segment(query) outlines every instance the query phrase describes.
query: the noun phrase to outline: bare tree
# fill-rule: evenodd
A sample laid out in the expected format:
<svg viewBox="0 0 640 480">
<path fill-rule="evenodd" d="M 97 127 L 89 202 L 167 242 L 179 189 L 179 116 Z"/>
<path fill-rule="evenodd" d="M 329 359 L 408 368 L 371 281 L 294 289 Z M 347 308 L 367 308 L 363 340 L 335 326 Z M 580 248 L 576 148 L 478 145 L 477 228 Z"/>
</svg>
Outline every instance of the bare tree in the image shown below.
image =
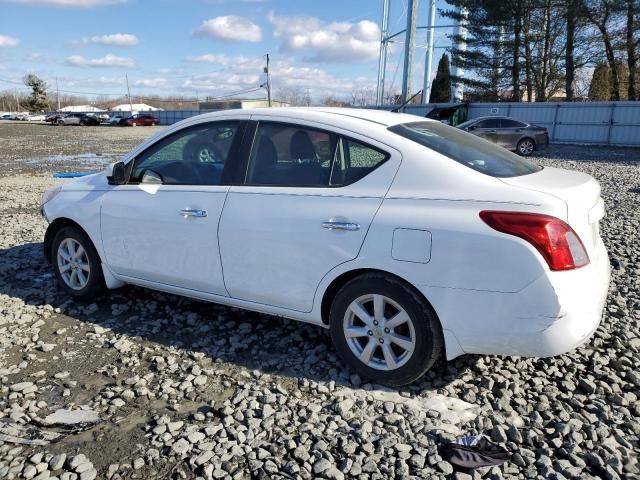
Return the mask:
<svg viewBox="0 0 640 480">
<path fill-rule="evenodd" d="M 590 21 L 598 30 L 605 49 L 605 54 L 611 74 L 611 94 L 610 96 L 612 100 L 620 100 L 621 94 L 619 72 L 617 66 L 616 57 L 614 48 L 613 29 L 611 23 L 615 23 L 616 5 L 615 0 L 583 0 L 586 14 Z"/>
</svg>

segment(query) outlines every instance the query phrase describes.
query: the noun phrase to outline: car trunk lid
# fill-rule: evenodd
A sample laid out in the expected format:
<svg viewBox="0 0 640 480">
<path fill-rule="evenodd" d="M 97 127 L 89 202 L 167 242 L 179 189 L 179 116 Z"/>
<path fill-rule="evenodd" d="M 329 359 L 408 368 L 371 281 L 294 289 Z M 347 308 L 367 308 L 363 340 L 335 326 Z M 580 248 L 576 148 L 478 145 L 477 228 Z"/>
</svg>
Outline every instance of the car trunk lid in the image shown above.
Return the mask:
<svg viewBox="0 0 640 480">
<path fill-rule="evenodd" d="M 583 243 L 590 257 L 593 261 L 599 240 L 599 220 L 603 218 L 605 212 L 604 203 L 600 195 L 601 191 L 599 183 L 590 175 L 579 172 L 550 167 L 546 167 L 536 173 L 510 178 L 501 178 L 502 181 L 510 185 L 530 189 L 553 196 L 563 201 L 568 209 L 565 220 L 575 231 Z"/>
</svg>

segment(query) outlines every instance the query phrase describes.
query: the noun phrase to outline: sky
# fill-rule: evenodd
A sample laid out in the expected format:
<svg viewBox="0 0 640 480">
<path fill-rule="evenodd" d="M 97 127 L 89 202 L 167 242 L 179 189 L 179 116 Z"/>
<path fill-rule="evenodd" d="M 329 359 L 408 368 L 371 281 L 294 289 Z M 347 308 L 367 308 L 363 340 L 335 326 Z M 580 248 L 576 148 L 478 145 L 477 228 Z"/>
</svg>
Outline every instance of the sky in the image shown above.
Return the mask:
<svg viewBox="0 0 640 480">
<path fill-rule="evenodd" d="M 61 93 L 122 96 L 126 92 L 125 73 L 129 79 L 132 95 L 182 95 L 217 98 L 235 94 L 240 97 L 263 97 L 265 54 L 270 53 L 270 69 L 275 97 L 281 92 L 300 89 L 316 99 L 331 95 L 340 98 L 348 97 L 353 90 L 364 88 L 375 89 L 377 78 L 382 0 L 0 0 L 0 90 L 17 88 L 25 74 L 33 73 L 46 80 L 51 90 L 55 90 L 56 80 Z M 387 73 L 387 90 L 399 90 L 402 76 L 401 43 L 395 43 L 390 50 Z M 394 32 L 405 28 L 406 0 L 392 0 L 389 29 Z M 413 91 L 421 89 L 424 64 L 424 49 L 417 48 Z M 436 31 L 437 45 L 447 47 L 446 29 Z M 426 24 L 427 1 L 422 1 L 419 24 Z M 417 46 L 425 44 L 426 33 L 423 29 L 417 36 Z M 438 60 L 444 49 L 434 51 L 434 72 Z"/>
</svg>

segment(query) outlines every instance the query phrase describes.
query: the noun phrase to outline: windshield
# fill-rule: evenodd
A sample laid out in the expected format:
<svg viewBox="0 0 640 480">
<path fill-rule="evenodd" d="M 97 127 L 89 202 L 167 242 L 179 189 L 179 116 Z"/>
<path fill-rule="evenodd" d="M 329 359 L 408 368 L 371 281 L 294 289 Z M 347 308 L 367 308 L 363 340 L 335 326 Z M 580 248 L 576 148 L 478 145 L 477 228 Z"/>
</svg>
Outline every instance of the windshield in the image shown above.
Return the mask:
<svg viewBox="0 0 640 480">
<path fill-rule="evenodd" d="M 390 131 L 409 139 L 441 154 L 476 171 L 495 177 L 514 177 L 534 173 L 543 168 L 527 161 L 506 149 L 458 129 L 438 122 L 413 122 L 389 127 Z"/>
</svg>

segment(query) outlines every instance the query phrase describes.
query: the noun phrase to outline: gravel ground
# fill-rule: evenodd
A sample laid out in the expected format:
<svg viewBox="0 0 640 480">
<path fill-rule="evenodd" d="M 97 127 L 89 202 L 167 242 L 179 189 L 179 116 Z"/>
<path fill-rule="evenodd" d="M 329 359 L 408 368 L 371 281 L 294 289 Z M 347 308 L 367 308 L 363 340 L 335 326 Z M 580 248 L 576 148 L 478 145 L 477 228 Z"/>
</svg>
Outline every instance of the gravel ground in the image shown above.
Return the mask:
<svg viewBox="0 0 640 480">
<path fill-rule="evenodd" d="M 45 225 L 37 213 L 40 192 L 54 183 L 49 172 L 63 168 L 90 169 L 82 160 L 41 161 L 53 152 L 68 155 L 97 153 L 114 158 L 151 133 L 153 129 L 75 128 L 0 125 L 0 162 L 3 166 L 0 182 L 0 478 L 46 479 L 267 478 L 387 479 L 438 478 L 639 478 L 640 392 L 640 150 L 553 146 L 536 159 L 538 163 L 585 171 L 600 180 L 608 212 L 601 230 L 610 254 L 613 278 L 604 318 L 592 341 L 573 353 L 550 359 L 534 359 L 468 356 L 438 366 L 417 383 L 395 391 L 364 383 L 338 360 L 325 330 L 304 324 L 132 287 L 112 291 L 89 305 L 70 300 L 58 290 L 40 252 Z M 484 432 L 512 452 L 511 460 L 499 467 L 479 469 L 470 474 L 457 471 L 438 454 L 437 439 Z M 41 443 L 58 436 L 45 445 L 20 445 L 7 435 L 11 427 L 15 436 Z M 77 425 L 68 419 L 83 416 Z"/>
</svg>

